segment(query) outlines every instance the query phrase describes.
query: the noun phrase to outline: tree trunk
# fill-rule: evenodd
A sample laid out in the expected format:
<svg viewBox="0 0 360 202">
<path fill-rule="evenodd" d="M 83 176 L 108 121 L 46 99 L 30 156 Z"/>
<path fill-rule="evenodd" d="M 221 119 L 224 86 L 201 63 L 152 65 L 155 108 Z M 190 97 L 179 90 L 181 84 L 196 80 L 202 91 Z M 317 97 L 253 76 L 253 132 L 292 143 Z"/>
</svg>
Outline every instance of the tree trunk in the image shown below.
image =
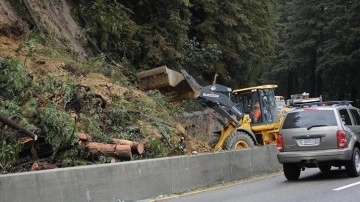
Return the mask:
<svg viewBox="0 0 360 202">
<path fill-rule="evenodd" d="M 112 141 L 117 144 L 120 145 L 129 145 L 131 148 L 131 150 L 133 153 L 141 155 L 144 151 L 144 145 L 140 143 L 132 141 L 122 139 L 112 138 Z"/>
<path fill-rule="evenodd" d="M 91 136 L 89 134 L 85 133 L 80 133 L 78 134 L 79 140 L 79 141 L 86 142 L 91 141 Z"/>
<path fill-rule="evenodd" d="M 31 171 L 40 170 L 44 170 L 57 168 L 56 164 L 43 163 L 39 162 L 35 162 L 35 164 L 34 162 L 31 168 Z"/>
<path fill-rule="evenodd" d="M 111 144 L 101 143 L 91 142 L 87 142 L 86 144 L 85 142 L 85 147 L 89 150 L 91 154 L 96 155 L 101 155 L 105 156 L 114 157 L 118 158 L 122 160 L 131 160 L 132 158 L 131 148 L 130 145 Z"/>
<path fill-rule="evenodd" d="M 7 125 L 16 130 L 18 130 L 22 133 L 32 138 L 36 141 L 38 138 L 38 136 L 32 132 L 22 127 L 13 121 L 12 120 L 0 115 L 0 121 Z"/>
</svg>

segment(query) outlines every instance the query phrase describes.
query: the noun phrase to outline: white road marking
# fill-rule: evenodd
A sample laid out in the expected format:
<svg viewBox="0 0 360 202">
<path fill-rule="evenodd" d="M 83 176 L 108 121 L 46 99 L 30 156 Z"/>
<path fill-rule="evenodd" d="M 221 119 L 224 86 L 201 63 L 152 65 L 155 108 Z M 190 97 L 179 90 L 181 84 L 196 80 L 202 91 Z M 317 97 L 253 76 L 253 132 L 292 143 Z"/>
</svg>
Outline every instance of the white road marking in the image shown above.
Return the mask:
<svg viewBox="0 0 360 202">
<path fill-rule="evenodd" d="M 355 186 L 360 184 L 360 180 L 359 182 L 353 183 L 348 185 L 333 189 L 333 191 L 338 191 L 348 188 Z"/>
</svg>

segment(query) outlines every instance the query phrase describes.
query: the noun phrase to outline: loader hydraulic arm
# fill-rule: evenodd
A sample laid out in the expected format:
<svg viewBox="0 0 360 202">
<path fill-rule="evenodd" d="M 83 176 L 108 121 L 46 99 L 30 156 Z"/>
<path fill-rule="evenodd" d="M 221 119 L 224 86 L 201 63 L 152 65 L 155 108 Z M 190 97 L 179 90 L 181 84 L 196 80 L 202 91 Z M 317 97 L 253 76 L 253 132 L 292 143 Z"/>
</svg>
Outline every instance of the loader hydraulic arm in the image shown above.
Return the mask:
<svg viewBox="0 0 360 202">
<path fill-rule="evenodd" d="M 222 85 L 216 84 L 212 84 L 214 85 L 209 85 L 201 88 L 201 91 L 199 97 L 198 95 L 198 100 L 204 105 L 208 107 L 220 115 L 225 118 L 234 126 L 239 127 L 240 125 L 239 120 L 236 119 L 236 115 L 237 116 L 241 119 L 244 115 L 240 110 L 230 98 L 227 94 L 231 93 L 232 89 L 228 87 Z"/>
</svg>

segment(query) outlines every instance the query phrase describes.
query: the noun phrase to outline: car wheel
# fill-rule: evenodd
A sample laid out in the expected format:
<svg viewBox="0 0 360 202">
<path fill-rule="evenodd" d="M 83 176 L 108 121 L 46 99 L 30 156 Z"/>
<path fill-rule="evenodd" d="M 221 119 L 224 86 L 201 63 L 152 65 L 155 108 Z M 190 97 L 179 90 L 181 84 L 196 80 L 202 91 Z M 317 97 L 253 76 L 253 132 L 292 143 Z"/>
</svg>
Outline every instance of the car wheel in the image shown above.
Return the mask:
<svg viewBox="0 0 360 202">
<path fill-rule="evenodd" d="M 283 168 L 284 174 L 287 180 L 298 180 L 298 179 L 300 175 L 301 170 L 300 166 L 296 165 L 298 164 L 285 163 L 284 165 L 283 163 Z"/>
<path fill-rule="evenodd" d="M 360 152 L 358 148 L 356 146 L 353 150 L 353 152 L 351 160 L 347 162 L 347 164 L 345 166 L 348 176 L 352 177 L 356 177 L 360 175 Z"/>
<path fill-rule="evenodd" d="M 225 141 L 225 143 L 223 147 L 224 150 L 236 150 L 243 149 L 251 147 L 254 147 L 254 143 L 250 136 L 243 132 L 238 132 L 228 136 Z"/>
<path fill-rule="evenodd" d="M 331 165 L 325 165 L 327 164 L 323 165 L 318 165 L 318 166 L 320 170 L 320 171 L 325 172 L 329 172 L 331 169 Z"/>
</svg>

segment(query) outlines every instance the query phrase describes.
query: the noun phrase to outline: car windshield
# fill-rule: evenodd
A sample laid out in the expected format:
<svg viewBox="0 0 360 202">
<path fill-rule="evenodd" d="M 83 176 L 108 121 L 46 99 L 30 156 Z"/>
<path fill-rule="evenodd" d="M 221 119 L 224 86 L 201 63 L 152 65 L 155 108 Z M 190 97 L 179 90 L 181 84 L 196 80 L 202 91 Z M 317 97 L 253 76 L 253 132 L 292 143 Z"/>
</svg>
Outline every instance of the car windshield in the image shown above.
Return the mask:
<svg viewBox="0 0 360 202">
<path fill-rule="evenodd" d="M 295 112 L 287 114 L 286 119 L 285 119 L 283 124 L 282 129 L 299 128 L 306 128 L 310 129 L 314 127 L 325 126 L 335 126 L 337 125 L 335 115 L 333 110 L 305 110 L 303 111 Z"/>
</svg>

